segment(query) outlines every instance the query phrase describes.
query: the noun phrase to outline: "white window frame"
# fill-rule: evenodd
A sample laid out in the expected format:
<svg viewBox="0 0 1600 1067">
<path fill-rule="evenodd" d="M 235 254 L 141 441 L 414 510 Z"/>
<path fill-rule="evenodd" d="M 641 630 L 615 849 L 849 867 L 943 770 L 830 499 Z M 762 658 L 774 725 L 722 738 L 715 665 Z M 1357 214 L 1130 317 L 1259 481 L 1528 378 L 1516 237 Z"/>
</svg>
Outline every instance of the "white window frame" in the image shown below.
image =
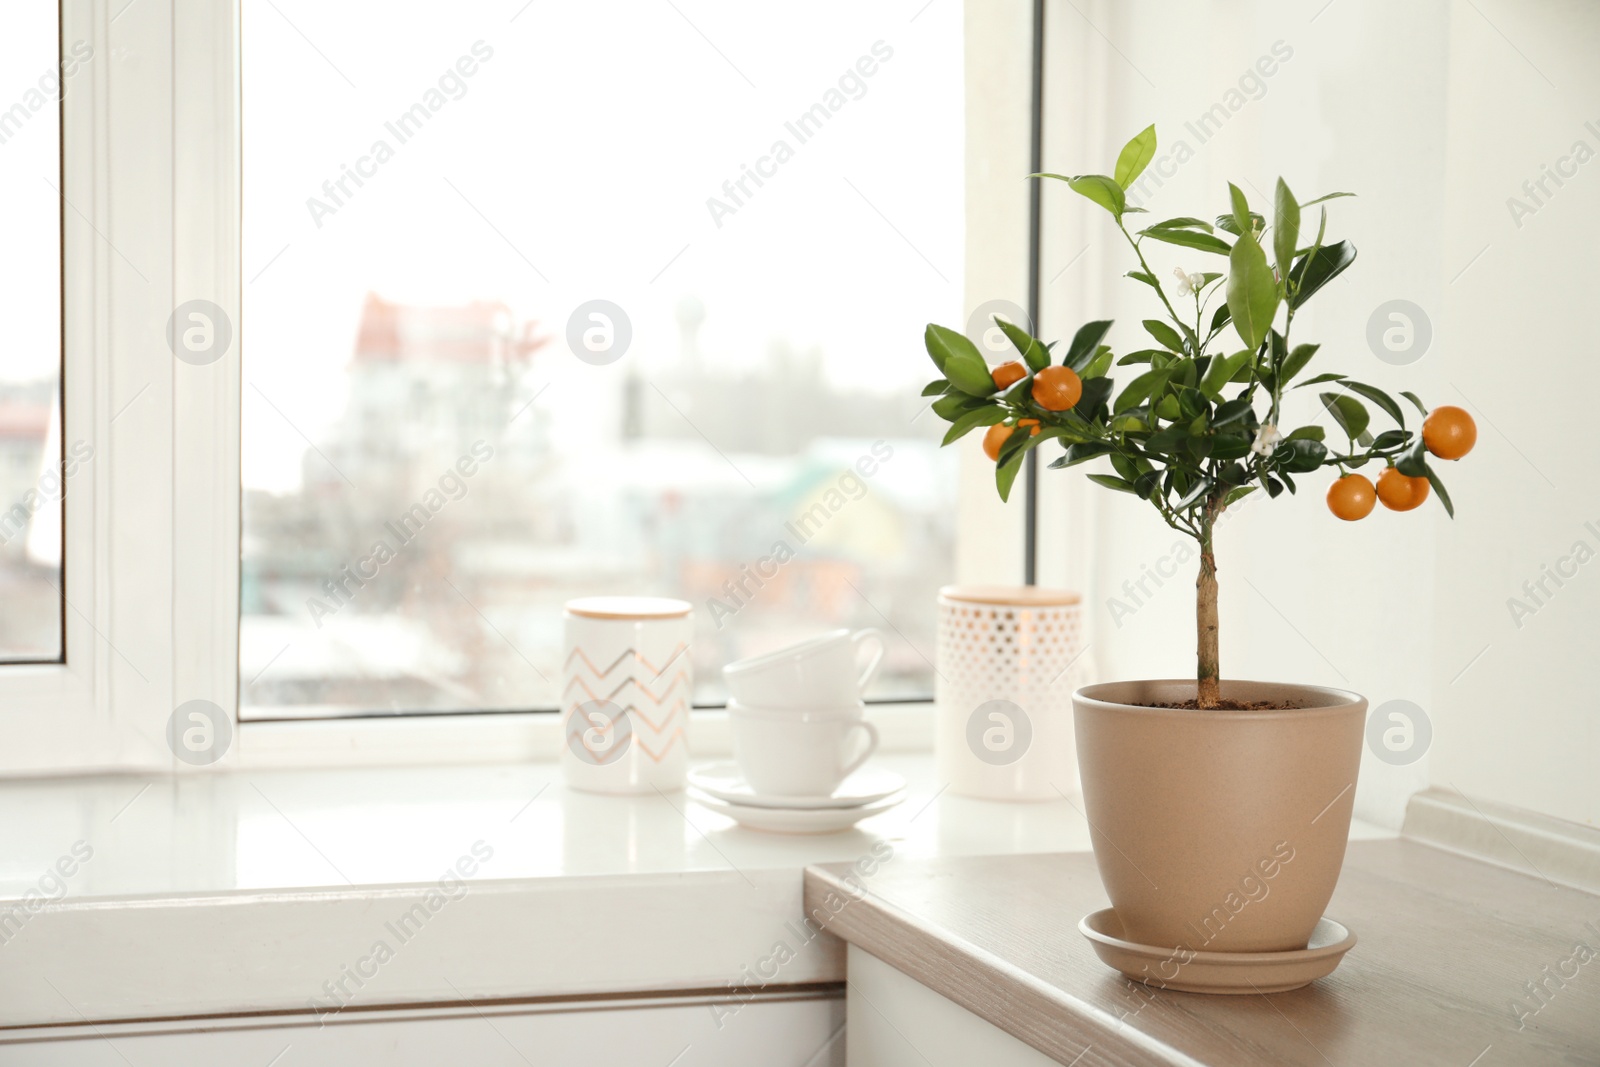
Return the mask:
<svg viewBox="0 0 1600 1067">
<path fill-rule="evenodd" d="M 116 476 L 172 468 L 174 377 L 170 353 L 161 358 L 173 280 L 170 124 L 136 126 L 118 118 L 171 110 L 170 66 L 118 62 L 118 54 L 168 54 L 171 19 L 161 4 L 113 24 L 105 0 L 65 0 L 61 5 L 61 41 L 87 41 L 94 53 L 69 80 L 62 104 L 63 441 L 88 441 L 95 453 L 73 476 L 64 496 L 65 664 L 16 666 L 0 669 L 0 721 L 9 743 L 0 747 L 0 771 L 15 773 L 165 765 L 169 758 L 162 736 L 177 683 L 173 658 L 173 553 L 150 549 L 170 544 L 175 506 L 169 479 Z"/>
<path fill-rule="evenodd" d="M 96 450 L 68 487 L 65 525 L 66 664 L 0 666 L 0 721 L 9 743 L 0 747 L 0 775 L 105 771 L 171 772 L 333 764 L 510 761 L 553 758 L 560 726 L 548 712 L 239 723 L 238 713 L 241 371 L 241 131 L 239 0 L 61 0 L 62 42 L 88 41 L 94 56 L 74 77 L 63 102 L 64 441 L 88 440 Z M 958 543 L 989 546 L 1020 537 L 1020 507 L 996 508 L 990 466 L 970 440 L 962 458 Z M 218 704 L 236 731 L 227 756 L 206 768 L 194 768 L 174 758 L 165 739 L 174 708 L 196 698 Z M 176 359 L 166 340 L 167 323 L 178 305 L 193 298 L 213 301 L 231 318 L 233 341 L 220 359 L 200 367 Z M 930 708 L 916 704 L 874 708 L 888 750 L 928 748 L 933 734 Z M 1017 43 L 968 11 L 968 77 L 986 77 L 1013 54 Z M 968 307 L 1015 287 L 1010 237 L 967 273 Z M 958 551 L 959 580 L 1018 580 L 1021 555 Z M 696 715 L 696 752 L 726 751 L 726 725 L 720 712 Z M 1014 194 L 1010 177 L 968 189 L 968 203 Z M 1015 145 L 1019 166 L 993 168 L 1010 176 L 1026 164 L 1026 139 Z"/>
</svg>

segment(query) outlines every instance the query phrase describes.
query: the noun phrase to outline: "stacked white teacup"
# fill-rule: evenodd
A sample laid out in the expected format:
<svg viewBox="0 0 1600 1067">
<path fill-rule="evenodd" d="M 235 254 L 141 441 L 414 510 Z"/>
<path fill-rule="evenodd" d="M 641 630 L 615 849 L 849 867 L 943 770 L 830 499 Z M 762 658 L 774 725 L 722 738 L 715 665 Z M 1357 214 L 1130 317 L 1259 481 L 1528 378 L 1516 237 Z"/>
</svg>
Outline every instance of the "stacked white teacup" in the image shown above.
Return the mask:
<svg viewBox="0 0 1600 1067">
<path fill-rule="evenodd" d="M 736 765 L 713 765 L 690 773 L 694 799 L 753 828 L 807 832 L 835 831 L 899 802 L 905 781 L 892 773 L 860 770 L 879 745 L 877 729 L 864 718 L 863 692 L 882 664 L 885 647 L 879 631 L 838 629 L 789 647 L 730 664 L 723 669 Z"/>
</svg>

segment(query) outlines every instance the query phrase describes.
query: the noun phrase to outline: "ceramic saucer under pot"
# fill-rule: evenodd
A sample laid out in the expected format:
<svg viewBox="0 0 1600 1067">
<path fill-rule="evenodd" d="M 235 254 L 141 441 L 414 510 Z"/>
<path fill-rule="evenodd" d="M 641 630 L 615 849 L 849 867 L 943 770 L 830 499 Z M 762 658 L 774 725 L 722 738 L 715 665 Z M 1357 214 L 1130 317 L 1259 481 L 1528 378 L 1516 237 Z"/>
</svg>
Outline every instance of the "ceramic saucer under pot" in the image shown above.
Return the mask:
<svg viewBox="0 0 1600 1067">
<path fill-rule="evenodd" d="M 1332 972 L 1357 939 L 1347 927 L 1325 916 L 1315 925 L 1306 949 L 1277 952 L 1238 952 L 1192 951 L 1143 945 L 1123 939 L 1123 925 L 1112 908 L 1095 911 L 1080 920 L 1079 929 L 1102 961 L 1132 979 L 1154 987 L 1187 992 L 1222 994 L 1274 993 L 1299 988 Z"/>
</svg>

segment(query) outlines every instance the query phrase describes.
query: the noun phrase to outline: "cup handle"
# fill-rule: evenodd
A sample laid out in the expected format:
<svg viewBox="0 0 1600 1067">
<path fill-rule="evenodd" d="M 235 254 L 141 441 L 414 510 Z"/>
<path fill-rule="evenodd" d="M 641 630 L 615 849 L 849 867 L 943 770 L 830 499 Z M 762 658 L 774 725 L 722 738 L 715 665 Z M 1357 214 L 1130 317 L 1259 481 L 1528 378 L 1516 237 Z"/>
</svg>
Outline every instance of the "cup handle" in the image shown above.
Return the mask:
<svg viewBox="0 0 1600 1067">
<path fill-rule="evenodd" d="M 879 744 L 879 735 L 874 725 L 863 720 L 858 720 L 852 724 L 852 728 L 864 729 L 868 736 L 868 743 L 859 756 L 846 767 L 841 775 L 841 781 L 859 769 L 876 750 Z"/>
<path fill-rule="evenodd" d="M 873 653 L 869 661 L 862 670 L 857 683 L 860 690 L 864 691 L 878 672 L 885 654 L 885 646 L 881 632 L 872 628 L 865 628 L 852 634 L 850 639 L 858 648 L 864 643 L 870 640 L 873 646 Z"/>
</svg>

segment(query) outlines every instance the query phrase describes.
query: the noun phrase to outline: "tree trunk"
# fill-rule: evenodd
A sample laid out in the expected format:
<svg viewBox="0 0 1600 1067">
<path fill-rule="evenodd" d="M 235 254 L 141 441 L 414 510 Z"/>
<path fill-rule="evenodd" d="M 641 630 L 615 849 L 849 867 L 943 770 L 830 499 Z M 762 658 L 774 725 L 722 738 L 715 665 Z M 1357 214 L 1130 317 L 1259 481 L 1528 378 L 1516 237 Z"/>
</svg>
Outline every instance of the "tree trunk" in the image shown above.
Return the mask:
<svg viewBox="0 0 1600 1067">
<path fill-rule="evenodd" d="M 1196 615 L 1197 629 L 1197 704 L 1201 709 L 1218 707 L 1220 702 L 1219 687 L 1220 672 L 1219 659 L 1218 587 L 1214 554 L 1210 541 L 1209 525 L 1205 530 L 1206 537 L 1201 546 L 1200 565 L 1197 581 Z"/>
</svg>

